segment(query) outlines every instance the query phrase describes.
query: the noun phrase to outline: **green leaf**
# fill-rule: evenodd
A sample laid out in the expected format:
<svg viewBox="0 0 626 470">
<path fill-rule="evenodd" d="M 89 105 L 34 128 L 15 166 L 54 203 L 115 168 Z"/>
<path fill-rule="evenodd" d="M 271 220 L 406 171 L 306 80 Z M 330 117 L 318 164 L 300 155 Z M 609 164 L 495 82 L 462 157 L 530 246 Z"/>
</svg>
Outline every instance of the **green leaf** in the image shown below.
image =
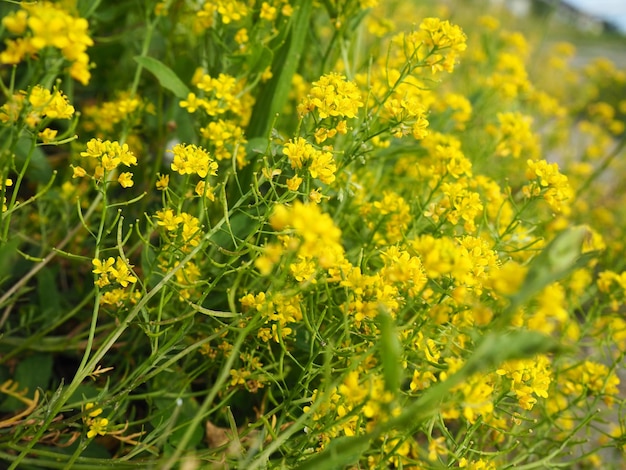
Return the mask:
<svg viewBox="0 0 626 470">
<path fill-rule="evenodd" d="M 0 286 L 3 281 L 10 277 L 14 272 L 16 262 L 18 259 L 18 254 L 17 249 L 21 243 L 21 238 L 15 237 L 0 245 Z"/>
<path fill-rule="evenodd" d="M 59 312 L 61 308 L 61 297 L 57 285 L 57 280 L 59 276 L 56 269 L 48 268 L 44 268 L 37 274 L 37 289 L 39 301 L 39 305 L 42 313 L 47 313 L 52 316 Z"/>
<path fill-rule="evenodd" d="M 44 184 L 48 182 L 53 175 L 53 171 L 45 152 L 39 147 L 33 147 L 33 138 L 31 135 L 23 134 L 20 137 L 15 148 L 15 161 L 18 169 L 21 169 L 28 159 L 29 152 L 30 158 L 26 172 L 26 176 L 29 180 Z"/>
<path fill-rule="evenodd" d="M 340 469 L 357 463 L 359 459 L 368 449 L 370 445 L 370 435 L 363 435 L 361 436 L 345 436 L 333 439 L 326 448 L 322 451 L 296 467 L 297 470 Z"/>
<path fill-rule="evenodd" d="M 162 86 L 170 91 L 179 98 L 186 98 L 190 92 L 189 88 L 183 83 L 173 70 L 158 60 L 150 57 L 138 56 L 134 57 L 134 59 L 138 64 L 146 69 L 154 75 Z"/>
<path fill-rule="evenodd" d="M 381 305 L 376 319 L 379 325 L 380 330 L 379 347 L 383 371 L 383 375 L 386 389 L 396 394 L 400 388 L 402 377 L 401 355 L 402 349 L 396 330 L 394 321 L 390 314 Z"/>
<path fill-rule="evenodd" d="M 558 347 L 556 340 L 541 333 L 534 331 L 521 329 L 505 333 L 488 333 L 482 339 L 471 356 L 459 372 L 464 380 L 474 373 L 488 370 L 492 370 L 508 360 L 528 358 L 544 353 L 557 351 Z"/>
<path fill-rule="evenodd" d="M 18 391 L 27 390 L 26 396 L 33 399 L 34 391 L 38 388 L 47 390 L 50 382 L 52 371 L 52 356 L 49 354 L 36 354 L 24 359 L 17 365 L 13 379 L 18 385 Z M 23 403 L 12 397 L 8 397 L 0 406 L 0 411 L 15 411 L 26 407 Z"/>
<path fill-rule="evenodd" d="M 267 136 L 277 113 L 282 112 L 292 86 L 292 79 L 300 63 L 301 56 L 306 46 L 306 38 L 309 31 L 309 25 L 312 8 L 312 0 L 300 0 L 295 6 L 296 10 L 292 18 L 289 33 L 284 43 L 273 56 L 272 70 L 273 78 L 265 84 L 254 107 L 250 123 L 247 130 L 248 138 Z"/>
<path fill-rule="evenodd" d="M 594 253 L 581 254 L 583 241 L 589 230 L 583 226 L 575 226 L 567 229 L 560 233 L 545 247 L 541 253 L 532 260 L 526 277 L 520 289 L 512 298 L 507 313 L 512 314 L 517 308 L 530 300 L 550 284 L 564 278 L 573 271 L 586 265 Z M 502 322 L 510 315 L 502 315 Z"/>
</svg>

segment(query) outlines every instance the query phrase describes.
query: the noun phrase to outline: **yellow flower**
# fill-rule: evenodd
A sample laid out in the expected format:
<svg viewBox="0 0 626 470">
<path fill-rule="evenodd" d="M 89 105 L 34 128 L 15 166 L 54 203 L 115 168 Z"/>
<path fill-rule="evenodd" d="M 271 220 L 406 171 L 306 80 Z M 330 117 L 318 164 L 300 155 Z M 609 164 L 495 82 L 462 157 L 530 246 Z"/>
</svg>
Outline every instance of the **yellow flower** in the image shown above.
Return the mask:
<svg viewBox="0 0 626 470">
<path fill-rule="evenodd" d="M 218 165 L 203 148 L 192 144 L 188 145 L 180 144 L 176 144 L 172 149 L 167 151 L 175 156 L 171 164 L 172 169 L 182 175 L 189 174 L 196 174 L 202 178 L 204 178 L 209 174 L 213 176 L 217 176 L 217 171 Z"/>
<path fill-rule="evenodd" d="M 348 81 L 343 75 L 335 73 L 329 73 L 321 77 L 318 81 L 314 82 L 308 96 L 302 101 L 298 107 L 299 114 L 304 115 L 316 109 L 319 119 L 324 119 L 328 117 L 340 117 L 355 118 L 359 108 L 364 106 L 361 94 L 357 86 L 354 82 Z"/>
<path fill-rule="evenodd" d="M 96 418 L 89 421 L 89 430 L 87 434 L 87 438 L 91 439 L 98 435 L 106 435 L 106 427 L 109 423 L 108 419 L 104 418 Z"/>
<path fill-rule="evenodd" d="M 261 6 L 260 17 L 260 18 L 264 19 L 268 21 L 273 21 L 276 19 L 277 13 L 277 9 L 266 2 L 263 2 Z"/>
<path fill-rule="evenodd" d="M 133 174 L 129 172 L 124 172 L 119 175 L 118 180 L 119 183 L 122 187 L 127 188 L 131 187 L 134 185 L 134 181 L 132 179 Z"/>
<path fill-rule="evenodd" d="M 107 274 L 111 272 L 115 263 L 115 259 L 113 257 L 109 257 L 107 260 L 103 260 L 95 259 L 92 260 L 92 264 L 95 268 L 91 271 L 95 274 Z"/>
<path fill-rule="evenodd" d="M 73 173 L 72 177 L 75 178 L 81 178 L 86 176 L 86 170 L 80 166 L 73 166 L 72 164 Z"/>
<path fill-rule="evenodd" d="M 162 191 L 166 190 L 168 188 L 169 184 L 169 175 L 164 175 L 158 174 L 158 178 L 156 182 L 156 186 L 157 190 Z"/>
</svg>

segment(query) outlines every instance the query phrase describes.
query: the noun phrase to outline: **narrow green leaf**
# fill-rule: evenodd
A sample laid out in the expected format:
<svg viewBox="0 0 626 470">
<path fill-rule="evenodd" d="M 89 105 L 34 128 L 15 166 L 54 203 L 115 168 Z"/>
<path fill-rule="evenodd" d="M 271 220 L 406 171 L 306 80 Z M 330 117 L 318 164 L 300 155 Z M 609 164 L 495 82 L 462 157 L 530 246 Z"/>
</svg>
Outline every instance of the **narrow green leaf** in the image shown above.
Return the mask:
<svg viewBox="0 0 626 470">
<path fill-rule="evenodd" d="M 541 333 L 534 331 L 521 329 L 505 333 L 488 333 L 482 339 L 471 356 L 459 372 L 464 380 L 476 372 L 492 370 L 508 360 L 528 358 L 544 353 L 557 351 L 558 347 L 556 340 Z"/>
<path fill-rule="evenodd" d="M 359 459 L 369 448 L 371 436 L 367 435 L 360 436 L 343 436 L 332 440 L 326 448 L 321 452 L 316 454 L 295 468 L 298 470 L 341 469 L 357 463 Z"/>
<path fill-rule="evenodd" d="M 50 354 L 35 354 L 20 361 L 16 368 L 13 379 L 18 385 L 18 391 L 27 390 L 26 397 L 33 398 L 37 387 L 47 391 L 51 379 L 53 362 Z M 0 404 L 0 411 L 14 411 L 24 408 L 24 404 L 13 397 L 9 397 Z"/>
<path fill-rule="evenodd" d="M 384 380 L 386 389 L 396 394 L 401 386 L 402 375 L 401 356 L 402 348 L 396 330 L 394 321 L 390 314 L 381 305 L 376 319 L 378 323 L 380 330 L 379 346 Z"/>
<path fill-rule="evenodd" d="M 137 63 L 153 74 L 157 79 L 161 85 L 163 87 L 169 90 L 176 96 L 181 99 L 187 97 L 190 91 L 188 87 L 183 83 L 173 70 L 158 60 L 150 57 L 137 56 L 133 58 Z"/>
<path fill-rule="evenodd" d="M 285 106 L 292 86 L 292 79 L 299 65 L 302 54 L 306 45 L 306 38 L 309 31 L 309 25 L 312 8 L 312 0 L 302 0 L 295 4 L 295 11 L 287 38 L 273 57 L 272 70 L 273 76 L 259 95 L 259 99 L 255 105 L 250 123 L 246 132 L 249 138 L 267 136 L 274 118 Z"/>
<path fill-rule="evenodd" d="M 581 255 L 583 241 L 588 232 L 584 226 L 575 226 L 567 229 L 560 233 L 545 247 L 541 253 L 532 260 L 524 282 L 518 292 L 512 297 L 508 311 L 511 315 L 517 308 L 530 300 L 548 285 L 565 277 L 574 270 L 584 266 L 594 254 L 592 253 Z M 502 315 L 502 321 L 506 320 L 509 315 Z"/>
</svg>

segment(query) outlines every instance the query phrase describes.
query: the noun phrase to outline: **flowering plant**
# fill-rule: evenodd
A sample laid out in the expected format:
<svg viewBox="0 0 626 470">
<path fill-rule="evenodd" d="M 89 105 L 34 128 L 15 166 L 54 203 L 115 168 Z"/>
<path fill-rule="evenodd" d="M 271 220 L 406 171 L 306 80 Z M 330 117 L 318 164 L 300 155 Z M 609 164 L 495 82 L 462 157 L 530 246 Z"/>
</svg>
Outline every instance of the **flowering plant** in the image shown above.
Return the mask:
<svg viewBox="0 0 626 470">
<path fill-rule="evenodd" d="M 11 468 L 90 468 L 104 465 L 200 468 L 525 468 L 610 466 L 623 455 L 626 423 L 620 385 L 626 341 L 622 187 L 626 74 L 604 59 L 576 69 L 572 44 L 558 43 L 548 50 L 532 49 L 530 40 L 490 16 L 475 16 L 407 2 L 365 0 L 248 2 L 232 0 L 200 1 L 88 2 L 67 0 L 2 5 L 0 198 L 0 330 L 0 457 Z"/>
</svg>

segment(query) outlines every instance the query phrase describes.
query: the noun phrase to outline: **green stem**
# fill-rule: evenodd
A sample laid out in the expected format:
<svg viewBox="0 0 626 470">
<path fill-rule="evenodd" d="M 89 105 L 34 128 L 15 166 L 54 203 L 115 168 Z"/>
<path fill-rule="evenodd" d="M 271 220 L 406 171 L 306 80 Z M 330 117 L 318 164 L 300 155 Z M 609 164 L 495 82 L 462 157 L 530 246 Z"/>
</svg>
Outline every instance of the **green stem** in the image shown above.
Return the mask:
<svg viewBox="0 0 626 470">
<path fill-rule="evenodd" d="M 223 217 L 210 231 L 206 233 L 201 242 L 175 267 L 170 270 L 152 290 L 146 293 L 130 312 L 125 320 L 120 320 L 118 327 L 107 337 L 102 345 L 93 355 L 90 360 L 86 359 L 88 355 L 87 350 L 79 367 L 72 381 L 57 399 L 51 399 L 45 419 L 22 452 L 11 465 L 8 470 L 17 469 L 22 461 L 29 453 L 45 432 L 64 406 L 82 383 L 93 371 L 119 338 L 127 329 L 152 298 L 160 292 L 176 274 L 180 270 L 200 252 L 204 249 L 205 244 L 218 232 L 227 219 Z M 251 195 L 250 191 L 234 204 L 228 215 L 232 215 Z M 92 331 L 95 327 L 97 307 L 94 307 L 94 316 L 92 320 Z M 98 303 L 98 294 L 96 294 L 96 306 Z"/>
</svg>

